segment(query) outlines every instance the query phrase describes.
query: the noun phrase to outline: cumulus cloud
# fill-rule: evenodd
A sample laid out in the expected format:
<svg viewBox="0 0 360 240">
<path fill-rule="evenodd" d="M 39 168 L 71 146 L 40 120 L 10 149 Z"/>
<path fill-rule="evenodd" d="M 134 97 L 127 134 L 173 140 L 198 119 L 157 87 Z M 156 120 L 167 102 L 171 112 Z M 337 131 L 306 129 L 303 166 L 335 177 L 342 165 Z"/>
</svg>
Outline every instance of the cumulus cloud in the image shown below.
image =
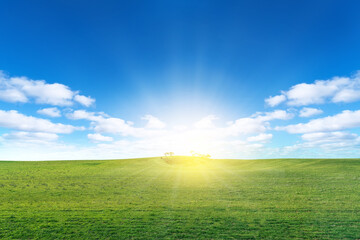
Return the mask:
<svg viewBox="0 0 360 240">
<path fill-rule="evenodd" d="M 76 130 L 83 130 L 83 127 L 77 127 L 70 125 L 66 125 L 59 123 L 53 123 L 47 119 L 43 119 L 25 115 L 18 112 L 14 110 L 6 111 L 0 110 L 0 127 L 3 127 L 23 131 L 35 132 L 56 133 L 64 133 L 66 134 L 71 133 Z"/>
<path fill-rule="evenodd" d="M 334 96 L 332 100 L 336 103 L 341 102 L 346 102 L 346 103 L 350 102 L 354 102 L 360 100 L 360 89 L 345 88 L 340 91 Z"/>
<path fill-rule="evenodd" d="M 275 95 L 277 96 L 270 97 L 266 99 L 265 100 L 266 104 L 272 107 L 276 106 L 285 101 L 286 100 L 286 96 L 284 95 Z"/>
<path fill-rule="evenodd" d="M 10 77 L 6 75 L 0 70 L 0 100 L 8 102 L 21 102 L 23 103 L 28 102 L 32 99 L 39 104 L 46 104 L 58 106 L 68 106 L 73 105 L 74 101 L 78 102 L 85 106 L 89 106 L 94 103 L 95 100 L 90 97 L 79 95 L 77 91 L 72 91 L 68 86 L 58 83 L 54 83 L 50 84 L 43 80 L 33 80 L 26 77 Z"/>
<path fill-rule="evenodd" d="M 24 103 L 28 101 L 28 98 L 25 96 L 26 95 L 17 89 L 15 88 L 10 88 L 6 89 L 0 90 L 0 100 L 8 102 L 13 102 L 11 103 L 19 102 Z"/>
<path fill-rule="evenodd" d="M 64 115 L 72 120 L 86 120 L 90 121 L 90 127 L 94 132 L 87 135 L 88 138 L 96 144 L 95 146 L 79 147 L 64 150 L 62 145 L 55 142 L 51 145 L 47 144 L 44 155 L 37 153 L 34 155 L 40 159 L 68 159 L 95 158 L 109 158 L 130 157 L 153 156 L 160 155 L 167 151 L 173 151 L 177 154 L 189 154 L 191 150 L 202 153 L 206 153 L 216 157 L 236 157 L 251 158 L 257 156 L 264 149 L 264 144 L 272 138 L 272 135 L 265 132 L 271 129 L 270 122 L 274 120 L 286 120 L 292 118 L 294 115 L 283 110 L 277 110 L 270 112 L 259 112 L 249 117 L 241 118 L 219 127 L 206 123 L 202 124 L 200 128 L 195 124 L 187 127 L 151 128 L 147 128 L 147 123 L 142 127 L 136 127 L 131 123 L 122 119 L 111 117 L 103 113 L 91 112 L 84 110 L 75 110 Z M 25 149 L 24 145 L 16 145 L 14 141 L 11 145 L 7 145 L 7 149 Z M 55 133 L 55 127 L 52 125 L 48 127 L 52 132 L 42 127 L 42 131 L 38 128 L 36 132 L 42 132 Z M 35 149 L 40 150 L 34 145 L 25 145 L 30 152 Z M 119 141 L 114 141 L 113 135 L 120 135 L 124 137 Z M 213 116 L 207 116 L 196 123 L 204 119 L 213 120 L 217 118 Z M 2 138 L 6 145 L 10 138 Z M 47 124 L 51 123 L 49 120 L 41 119 L 47 121 Z M 31 122 L 26 119 L 27 123 Z"/>
<path fill-rule="evenodd" d="M 218 119 L 217 117 L 213 115 L 208 115 L 210 116 L 207 116 L 198 121 L 199 122 L 194 123 L 194 127 L 197 128 L 202 129 L 211 128 L 215 127 L 213 123 L 214 120 Z"/>
<path fill-rule="evenodd" d="M 101 117 L 94 121 L 93 123 L 94 129 L 96 132 L 107 133 L 116 134 L 120 134 L 124 136 L 138 136 L 137 131 L 138 133 L 137 129 L 128 124 L 125 120 L 119 118 L 115 118 L 109 117 L 111 118 L 105 118 Z"/>
<path fill-rule="evenodd" d="M 265 142 L 271 139 L 272 139 L 273 135 L 272 134 L 268 134 L 262 133 L 261 134 L 254 136 L 248 137 L 247 140 L 249 142 Z"/>
<path fill-rule="evenodd" d="M 61 113 L 59 109 L 55 107 L 53 108 L 48 108 L 40 109 L 36 112 L 43 115 L 46 115 L 52 117 L 60 117 L 61 115 Z"/>
<path fill-rule="evenodd" d="M 165 128 L 166 124 L 159 119 L 151 115 L 144 115 L 146 116 L 142 117 L 143 120 L 147 120 L 148 121 L 145 127 L 148 128 L 160 129 Z"/>
<path fill-rule="evenodd" d="M 316 115 L 322 114 L 323 112 L 322 110 L 315 108 L 309 108 L 305 107 L 301 109 L 299 115 L 301 117 L 310 117 Z"/>
<path fill-rule="evenodd" d="M 306 141 L 311 142 L 321 143 L 334 142 L 353 141 L 359 140 L 359 136 L 357 134 L 345 132 L 335 131 L 337 132 L 325 132 L 307 133 L 302 135 L 301 138 Z"/>
<path fill-rule="evenodd" d="M 66 115 L 69 119 L 78 120 L 82 119 L 91 121 L 92 129 L 98 133 L 102 133 L 119 134 L 125 136 L 136 136 L 138 137 L 146 135 L 150 130 L 146 130 L 143 128 L 136 128 L 132 126 L 133 124 L 122 119 L 118 118 L 108 117 L 107 115 L 100 113 L 90 112 L 83 110 L 77 110 L 73 112 Z"/>
<path fill-rule="evenodd" d="M 277 127 L 276 130 L 284 130 L 290 133 L 305 133 L 322 132 L 326 132 L 337 131 L 351 128 L 360 127 L 360 110 L 354 111 L 346 110 L 342 112 L 333 116 L 329 116 L 324 118 L 313 119 L 307 123 L 301 123 L 287 126 L 283 127 Z"/>
<path fill-rule="evenodd" d="M 53 133 L 35 132 L 25 132 L 21 131 L 19 132 L 15 132 L 3 134 L 1 137 L 6 140 L 13 140 L 28 141 L 32 142 L 43 141 L 47 142 L 48 141 L 54 141 L 58 139 L 58 135 Z"/>
<path fill-rule="evenodd" d="M 265 99 L 265 102 L 270 106 L 276 106 L 286 100 L 287 105 L 294 106 L 303 106 L 313 104 L 322 104 L 328 102 L 335 102 L 333 103 L 346 102 L 344 103 L 352 102 L 360 100 L 360 70 L 356 74 L 350 77 L 337 77 L 337 76 L 327 80 L 317 80 L 313 83 L 301 83 L 293 86 L 287 91 L 283 91 L 281 95 L 279 95 Z"/>
<path fill-rule="evenodd" d="M 83 119 L 92 121 L 96 121 L 104 118 L 100 115 L 93 112 L 89 112 L 85 110 L 76 110 L 74 111 L 66 114 L 66 117 L 73 120 L 79 120 Z"/>
<path fill-rule="evenodd" d="M 72 99 L 74 94 L 69 87 L 62 84 L 57 83 L 51 84 L 46 83 L 44 80 L 31 80 L 25 77 L 13 77 L 9 80 L 11 85 L 15 87 L 26 95 L 26 96 L 34 98 L 36 103 L 55 105 L 62 106 L 67 106 L 72 105 Z"/>
<path fill-rule="evenodd" d="M 206 117 L 195 123 L 193 128 L 180 127 L 182 128 L 163 129 L 164 126 L 160 120 L 148 114 L 145 118 L 149 122 L 143 127 L 135 127 L 123 119 L 100 115 L 96 113 L 83 110 L 77 110 L 66 115 L 69 119 L 83 119 L 91 121 L 90 126 L 96 133 L 119 134 L 123 136 L 130 136 L 142 139 L 152 139 L 162 144 L 170 142 L 172 143 L 177 142 L 182 144 L 191 142 L 194 146 L 198 142 L 207 142 L 234 136 L 243 136 L 263 133 L 270 129 L 270 121 L 278 119 L 279 120 L 286 120 L 292 118 L 294 115 L 283 110 L 277 110 L 272 112 L 258 113 L 255 115 L 250 117 L 237 119 L 236 121 L 230 123 L 225 127 L 215 127 L 212 122 L 216 117 L 212 115 Z M 266 134 L 248 139 L 252 141 L 264 141 L 269 140 L 273 135 Z"/>
<path fill-rule="evenodd" d="M 87 135 L 88 139 L 95 141 L 113 141 L 113 138 L 108 136 L 104 136 L 98 133 L 94 133 L 96 134 L 89 134 Z"/>
<path fill-rule="evenodd" d="M 287 146 L 281 149 L 279 153 L 287 155 L 288 154 L 295 154 L 295 156 L 314 157 L 352 157 L 358 153 L 359 154 L 360 138 L 357 134 L 346 132 L 337 131 L 333 132 L 322 132 L 308 133 L 301 135 L 304 142 L 293 145 Z"/>
<path fill-rule="evenodd" d="M 253 134 L 257 134 L 262 133 L 270 129 L 270 121 L 277 120 L 287 120 L 293 118 L 295 115 L 284 110 L 274 110 L 276 111 L 262 113 L 260 112 L 255 114 L 250 117 L 240 118 L 232 122 L 229 122 L 227 127 L 223 129 L 217 129 L 227 136 L 235 136 Z"/>
<path fill-rule="evenodd" d="M 292 113 L 290 113 L 284 110 L 276 110 L 272 112 L 266 112 L 262 114 L 257 114 L 253 115 L 258 117 L 255 118 L 257 119 L 264 122 L 265 121 L 270 121 L 278 119 L 279 120 L 288 120 L 294 117 L 294 114 Z"/>
<path fill-rule="evenodd" d="M 95 101 L 96 100 L 88 96 L 79 95 L 75 95 L 74 100 L 87 107 L 91 106 Z"/>
</svg>

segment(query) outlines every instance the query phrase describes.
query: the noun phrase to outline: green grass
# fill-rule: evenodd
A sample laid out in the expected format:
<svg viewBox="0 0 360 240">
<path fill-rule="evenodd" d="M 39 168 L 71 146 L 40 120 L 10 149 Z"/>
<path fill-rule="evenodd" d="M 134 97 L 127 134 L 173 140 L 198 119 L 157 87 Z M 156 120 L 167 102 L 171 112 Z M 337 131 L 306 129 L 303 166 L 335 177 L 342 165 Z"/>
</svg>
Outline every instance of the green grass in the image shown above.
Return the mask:
<svg viewBox="0 0 360 240">
<path fill-rule="evenodd" d="M 159 238 L 176 239 L 360 239 L 360 160 L 352 159 L 312 159 L 250 160 L 216 160 L 200 161 L 189 158 L 177 157 L 170 162 L 159 158 L 101 161 L 10 162 L 0 162 L 0 239 L 154 239 Z"/>
</svg>

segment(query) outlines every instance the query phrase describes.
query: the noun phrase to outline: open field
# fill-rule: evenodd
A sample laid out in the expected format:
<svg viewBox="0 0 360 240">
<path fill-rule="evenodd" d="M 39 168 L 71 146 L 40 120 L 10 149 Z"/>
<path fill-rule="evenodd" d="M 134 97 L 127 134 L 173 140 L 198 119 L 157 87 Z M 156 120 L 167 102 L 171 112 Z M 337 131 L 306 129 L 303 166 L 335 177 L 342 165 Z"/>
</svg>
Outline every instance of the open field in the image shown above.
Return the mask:
<svg viewBox="0 0 360 240">
<path fill-rule="evenodd" d="M 0 239 L 128 239 L 150 239 L 159 238 L 178 239 L 183 238 L 204 239 L 360 239 L 360 160 L 350 159 L 339 160 L 313 159 L 252 160 L 248 161 L 230 160 L 214 160 L 200 161 L 178 157 L 170 163 L 158 158 L 99 161 L 10 162 L 0 162 Z"/>
</svg>

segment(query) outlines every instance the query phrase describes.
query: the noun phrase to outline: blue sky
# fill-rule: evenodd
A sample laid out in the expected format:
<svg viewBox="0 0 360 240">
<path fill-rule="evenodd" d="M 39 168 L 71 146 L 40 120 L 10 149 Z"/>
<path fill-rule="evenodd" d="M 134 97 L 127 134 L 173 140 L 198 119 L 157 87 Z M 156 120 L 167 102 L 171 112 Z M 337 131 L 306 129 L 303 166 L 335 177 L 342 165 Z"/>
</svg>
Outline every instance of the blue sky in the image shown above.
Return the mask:
<svg viewBox="0 0 360 240">
<path fill-rule="evenodd" d="M 218 157 L 235 158 L 317 157 L 358 157 L 360 142 L 360 104 L 360 15 L 360 4 L 356 1 L 111 1 L 15 1 L 0 2 L 0 159 L 83 159 L 155 156 L 171 150 L 179 154 L 188 154 L 192 150 Z"/>
</svg>

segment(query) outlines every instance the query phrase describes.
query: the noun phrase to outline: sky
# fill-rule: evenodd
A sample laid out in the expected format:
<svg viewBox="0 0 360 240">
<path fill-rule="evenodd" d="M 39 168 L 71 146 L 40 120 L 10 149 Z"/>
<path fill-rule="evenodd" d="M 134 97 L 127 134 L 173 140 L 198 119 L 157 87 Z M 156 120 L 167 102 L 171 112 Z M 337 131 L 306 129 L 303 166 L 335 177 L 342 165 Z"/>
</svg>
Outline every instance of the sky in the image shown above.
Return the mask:
<svg viewBox="0 0 360 240">
<path fill-rule="evenodd" d="M 5 0 L 0 2 L 0 160 L 109 159 L 160 156 L 169 151 L 179 155 L 189 155 L 191 150 L 217 158 L 352 158 L 359 157 L 360 147 L 360 7 L 359 1 L 253 1 L 196 1 L 109 1 L 67 1 L 63 0 L 45 1 Z"/>
</svg>

